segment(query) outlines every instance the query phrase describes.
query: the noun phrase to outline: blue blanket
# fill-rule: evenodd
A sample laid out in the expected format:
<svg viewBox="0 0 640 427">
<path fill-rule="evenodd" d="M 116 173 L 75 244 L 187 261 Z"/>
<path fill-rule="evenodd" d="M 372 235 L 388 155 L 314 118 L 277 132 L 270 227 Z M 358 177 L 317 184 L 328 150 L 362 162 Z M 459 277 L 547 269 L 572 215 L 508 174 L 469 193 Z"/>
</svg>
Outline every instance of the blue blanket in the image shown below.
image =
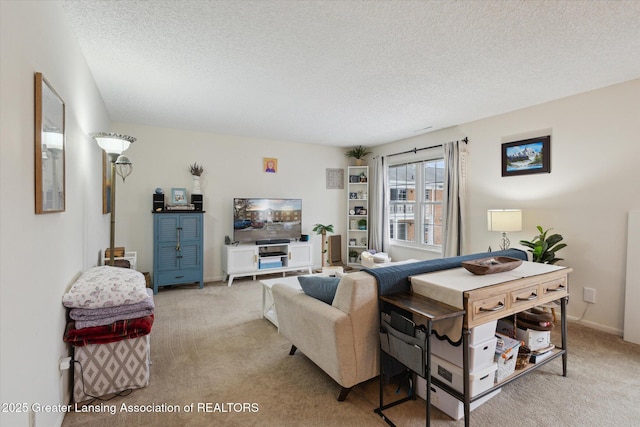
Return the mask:
<svg viewBox="0 0 640 427">
<path fill-rule="evenodd" d="M 526 252 L 518 249 L 509 249 L 501 251 L 480 253 L 461 256 L 429 260 L 406 264 L 370 269 L 363 269 L 377 279 L 379 295 L 385 295 L 408 291 L 410 290 L 410 284 L 409 277 L 421 274 L 442 270 L 461 267 L 462 262 L 476 259 L 500 256 L 504 256 L 516 258 L 527 261 L 528 257 Z"/>
</svg>

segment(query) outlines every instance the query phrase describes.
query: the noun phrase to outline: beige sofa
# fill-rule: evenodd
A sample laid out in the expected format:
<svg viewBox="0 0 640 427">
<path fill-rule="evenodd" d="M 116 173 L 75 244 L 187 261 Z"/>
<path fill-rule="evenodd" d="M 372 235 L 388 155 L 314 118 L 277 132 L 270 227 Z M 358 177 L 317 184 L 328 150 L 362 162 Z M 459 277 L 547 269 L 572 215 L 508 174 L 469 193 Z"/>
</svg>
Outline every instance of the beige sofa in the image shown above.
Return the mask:
<svg viewBox="0 0 640 427">
<path fill-rule="evenodd" d="M 273 296 L 278 316 L 279 332 L 292 343 L 291 356 L 298 349 L 337 382 L 342 388 L 338 397 L 339 402 L 344 400 L 352 387 L 377 376 L 379 372 L 379 351 L 377 281 L 370 275 L 363 272 L 356 272 L 344 276 L 340 281 L 332 305 L 328 304 L 305 294 L 302 290 L 279 284 L 273 285 Z"/>
<path fill-rule="evenodd" d="M 332 304 L 330 305 L 307 295 L 301 290 L 279 284 L 273 285 L 273 295 L 279 323 L 279 332 L 292 343 L 291 354 L 298 348 L 310 359 L 343 387 L 337 400 L 343 400 L 353 386 L 377 376 L 379 372 L 379 348 L 378 289 L 384 295 L 410 290 L 408 278 L 413 275 L 452 268 L 459 268 L 463 261 L 487 257 L 506 256 L 527 260 L 527 253 L 516 248 L 502 251 L 470 254 L 464 256 L 405 263 L 393 263 L 389 266 L 351 273 L 343 277 L 339 284 Z"/>
</svg>

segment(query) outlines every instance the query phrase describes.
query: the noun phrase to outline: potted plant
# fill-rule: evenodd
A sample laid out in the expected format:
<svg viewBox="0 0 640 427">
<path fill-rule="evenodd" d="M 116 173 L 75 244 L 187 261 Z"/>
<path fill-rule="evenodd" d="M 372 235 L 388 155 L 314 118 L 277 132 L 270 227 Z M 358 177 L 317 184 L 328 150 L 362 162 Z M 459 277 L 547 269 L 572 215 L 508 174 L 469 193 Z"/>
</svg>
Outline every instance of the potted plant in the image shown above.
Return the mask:
<svg viewBox="0 0 640 427">
<path fill-rule="evenodd" d="M 358 229 L 361 230 L 366 230 L 367 226 L 367 221 L 365 219 L 362 219 L 358 220 Z"/>
<path fill-rule="evenodd" d="M 360 166 L 364 165 L 364 158 L 371 153 L 367 148 L 360 145 L 360 146 L 348 150 L 345 154 L 346 157 L 355 159 L 355 165 Z"/>
<path fill-rule="evenodd" d="M 539 232 L 539 235 L 534 237 L 531 241 L 520 240 L 520 244 L 529 247 L 528 251 L 533 254 L 532 261 L 540 263 L 553 264 L 564 259 L 556 257 L 556 252 L 568 245 L 559 242 L 563 241 L 563 236 L 559 234 L 553 234 L 546 236 L 551 229 L 545 230 L 540 226 L 536 226 Z"/>
<path fill-rule="evenodd" d="M 189 166 L 189 171 L 192 176 L 196 176 L 200 177 L 202 174 L 204 170 L 203 166 L 196 163 L 193 164 Z"/>
<path fill-rule="evenodd" d="M 204 170 L 203 166 L 195 163 L 190 165 L 188 170 L 192 176 L 193 180 L 193 187 L 192 194 L 202 194 L 200 186 L 200 178 Z"/>
<path fill-rule="evenodd" d="M 321 250 L 322 257 L 321 258 L 321 267 L 324 267 L 325 263 L 325 254 L 327 250 L 324 245 L 328 244 L 328 241 L 325 241 L 327 233 L 334 233 L 333 225 L 329 225 L 315 224 L 312 230 L 318 234 L 318 235 L 322 235 Z"/>
<path fill-rule="evenodd" d="M 350 263 L 354 263 L 357 261 L 358 253 L 358 252 L 354 250 L 350 250 L 348 256 L 349 254 L 349 259 Z"/>
</svg>

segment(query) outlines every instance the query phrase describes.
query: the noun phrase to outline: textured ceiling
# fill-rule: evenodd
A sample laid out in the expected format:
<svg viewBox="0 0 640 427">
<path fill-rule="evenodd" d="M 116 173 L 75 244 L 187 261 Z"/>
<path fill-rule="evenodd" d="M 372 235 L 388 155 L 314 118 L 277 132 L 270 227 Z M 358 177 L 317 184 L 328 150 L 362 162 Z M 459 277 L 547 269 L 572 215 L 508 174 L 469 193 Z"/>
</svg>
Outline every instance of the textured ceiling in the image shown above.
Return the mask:
<svg viewBox="0 0 640 427">
<path fill-rule="evenodd" d="M 510 111 L 640 77 L 640 1 L 268 1 L 192 1 L 63 0 L 63 6 L 113 121 L 279 140 L 340 146 L 376 145 Z"/>
</svg>

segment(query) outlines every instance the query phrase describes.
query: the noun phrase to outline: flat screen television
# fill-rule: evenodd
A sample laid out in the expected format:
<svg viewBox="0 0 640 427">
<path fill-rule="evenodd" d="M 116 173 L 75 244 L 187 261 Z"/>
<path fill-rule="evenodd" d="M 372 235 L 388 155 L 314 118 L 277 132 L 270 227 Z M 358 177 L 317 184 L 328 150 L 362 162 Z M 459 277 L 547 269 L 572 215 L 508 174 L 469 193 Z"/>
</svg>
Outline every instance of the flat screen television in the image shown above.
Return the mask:
<svg viewBox="0 0 640 427">
<path fill-rule="evenodd" d="M 243 243 L 255 243 L 259 241 L 284 240 L 292 240 L 300 238 L 302 230 L 302 199 L 254 198 L 234 198 L 233 205 L 234 240 Z"/>
</svg>

